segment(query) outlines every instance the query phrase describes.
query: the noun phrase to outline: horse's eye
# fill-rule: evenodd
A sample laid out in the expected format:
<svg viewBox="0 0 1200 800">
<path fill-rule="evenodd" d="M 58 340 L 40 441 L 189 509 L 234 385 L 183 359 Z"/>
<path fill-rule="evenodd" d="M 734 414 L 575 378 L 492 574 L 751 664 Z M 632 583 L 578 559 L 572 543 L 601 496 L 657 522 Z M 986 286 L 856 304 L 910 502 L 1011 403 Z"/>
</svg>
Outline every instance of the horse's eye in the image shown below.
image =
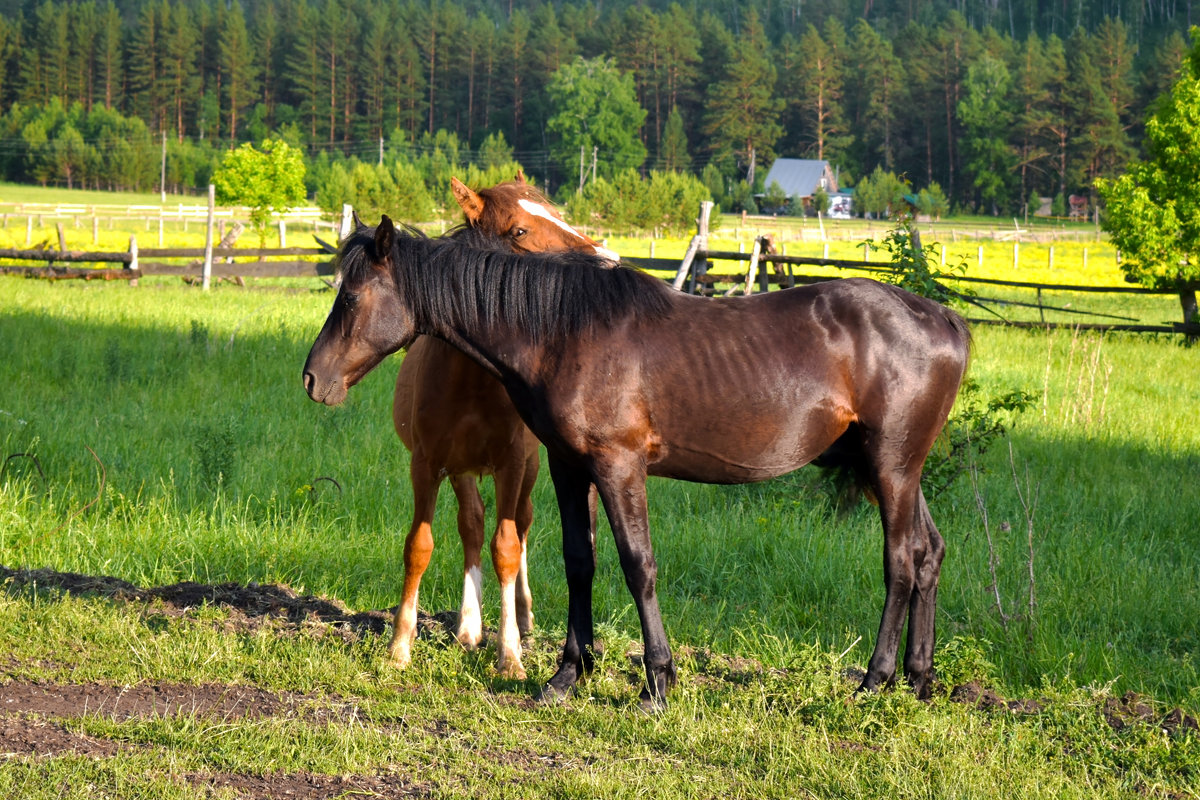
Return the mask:
<svg viewBox="0 0 1200 800">
<path fill-rule="evenodd" d="M 527 234 L 527 230 L 523 228 L 515 228 L 512 232 L 513 238 L 521 238 Z"/>
<path fill-rule="evenodd" d="M 353 308 L 357 304 L 359 299 L 359 295 L 355 293 L 346 293 L 343 299 L 346 306 Z"/>
</svg>

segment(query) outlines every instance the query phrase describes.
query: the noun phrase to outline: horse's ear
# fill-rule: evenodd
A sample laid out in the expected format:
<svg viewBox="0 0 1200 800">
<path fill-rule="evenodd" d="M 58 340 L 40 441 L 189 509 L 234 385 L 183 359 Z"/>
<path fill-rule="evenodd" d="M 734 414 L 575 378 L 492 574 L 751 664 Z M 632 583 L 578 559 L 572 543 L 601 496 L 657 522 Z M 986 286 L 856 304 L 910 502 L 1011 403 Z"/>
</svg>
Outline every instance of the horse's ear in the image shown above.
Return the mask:
<svg viewBox="0 0 1200 800">
<path fill-rule="evenodd" d="M 516 173 L 515 180 L 518 184 L 525 185 L 526 183 L 526 179 L 522 169 L 519 167 Z"/>
<path fill-rule="evenodd" d="M 392 220 L 385 214 L 376 230 L 374 239 L 377 261 L 382 262 L 389 262 L 395 241 L 395 229 Z"/>
<path fill-rule="evenodd" d="M 455 199 L 462 209 L 467 219 L 468 223 L 473 224 L 477 222 L 483 213 L 484 203 L 481 197 L 455 177 L 451 177 L 451 186 Z"/>
</svg>

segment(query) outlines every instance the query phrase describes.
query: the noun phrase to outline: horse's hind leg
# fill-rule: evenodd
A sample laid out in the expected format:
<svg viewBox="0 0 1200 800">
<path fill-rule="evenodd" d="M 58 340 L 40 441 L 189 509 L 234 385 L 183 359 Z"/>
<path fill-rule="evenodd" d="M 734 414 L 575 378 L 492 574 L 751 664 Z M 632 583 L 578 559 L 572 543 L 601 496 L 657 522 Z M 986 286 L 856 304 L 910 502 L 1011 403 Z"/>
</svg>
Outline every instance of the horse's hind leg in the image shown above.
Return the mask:
<svg viewBox="0 0 1200 800">
<path fill-rule="evenodd" d="M 527 454 L 523 479 L 516 506 L 516 523 L 521 545 L 520 564 L 516 580 L 516 622 L 522 636 L 532 631 L 534 624 L 534 616 L 532 608 L 532 597 L 529 584 L 527 559 L 528 535 L 532 525 L 533 515 L 533 505 L 531 496 L 540 466 L 537 447 L 535 443 Z"/>
<path fill-rule="evenodd" d="M 868 690 L 894 683 L 897 653 L 907 611 L 911 616 L 905 666 L 906 675 L 918 696 L 927 697 L 932 667 L 933 627 L 937 585 L 944 546 L 931 522 L 920 489 L 920 469 L 910 465 L 923 462 L 910 454 L 900 453 L 898 457 L 876 456 L 870 459 L 875 473 L 873 482 L 879 502 L 884 535 L 884 573 L 886 596 L 877 640 L 861 688 Z"/>
<path fill-rule="evenodd" d="M 482 624 L 481 613 L 482 591 L 481 556 L 484 540 L 484 507 L 476 479 L 470 475 L 452 475 L 450 479 L 458 504 L 457 525 L 463 549 L 463 592 L 456 638 L 465 648 L 474 649 L 482 643 Z"/>
<path fill-rule="evenodd" d="M 414 499 L 414 515 L 404 548 L 404 570 L 402 598 L 394 619 L 394 632 L 389 647 L 390 662 L 401 669 L 411 662 L 411 646 L 416 634 L 418 594 L 419 584 L 431 557 L 433 547 L 432 528 L 433 515 L 440 480 L 426 460 L 414 457 L 411 468 L 411 477 Z"/>
<path fill-rule="evenodd" d="M 935 617 L 937 589 L 941 565 L 945 550 L 944 542 L 932 519 L 923 495 L 918 488 L 917 506 L 914 515 L 915 536 L 923 538 L 925 556 L 915 570 L 916 583 L 912 592 L 909 614 L 909 632 L 904 661 L 905 675 L 917 696 L 922 698 L 929 697 L 932 676 L 933 656 L 935 637 Z"/>
</svg>

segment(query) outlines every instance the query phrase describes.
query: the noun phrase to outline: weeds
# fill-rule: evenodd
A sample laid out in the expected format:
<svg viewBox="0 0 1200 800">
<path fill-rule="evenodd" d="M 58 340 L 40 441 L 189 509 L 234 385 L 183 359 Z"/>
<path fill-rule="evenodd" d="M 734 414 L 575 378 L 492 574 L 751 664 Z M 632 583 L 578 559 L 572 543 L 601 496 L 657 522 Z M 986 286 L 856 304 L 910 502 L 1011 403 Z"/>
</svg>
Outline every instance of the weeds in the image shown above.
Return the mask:
<svg viewBox="0 0 1200 800">
<path fill-rule="evenodd" d="M 1113 367 L 1103 356 L 1104 337 L 1081 336 L 1081 331 L 1077 328 L 1073 331 L 1068 351 L 1065 373 L 1062 377 L 1063 395 L 1057 402 L 1057 421 L 1068 427 L 1080 427 L 1086 430 L 1093 430 L 1103 425 L 1107 418 L 1107 404 Z M 1053 372 L 1056 337 L 1048 336 L 1041 408 L 1043 421 L 1051 414 L 1051 381 Z"/>
<path fill-rule="evenodd" d="M 1013 480 L 1023 515 L 1025 530 L 1027 589 L 1026 609 L 1022 612 L 1006 611 L 1004 599 L 1001 592 L 999 575 L 1001 560 L 992 532 L 987 503 L 980 485 L 977 466 L 972 465 L 969 471 L 973 493 L 983 526 L 988 548 L 988 568 L 991 579 L 989 589 L 994 599 L 994 607 L 1003 628 L 1007 630 L 1010 624 L 1020 621 L 1028 623 L 1027 635 L 1031 640 L 1035 621 L 1036 599 L 1035 560 L 1036 550 L 1034 541 L 1036 512 L 1040 495 L 1040 484 L 1034 484 L 1026 468 L 1023 482 L 1018 475 L 1013 448 L 1009 443 L 1009 463 Z M 1008 534 L 1012 532 L 1012 524 L 1005 520 L 998 526 L 1001 533 Z"/>
<path fill-rule="evenodd" d="M 193 433 L 193 446 L 198 463 L 197 474 L 199 481 L 204 487 L 214 490 L 233 479 L 236 471 L 238 437 L 235 424 L 229 418 L 213 422 L 198 424 Z"/>
</svg>

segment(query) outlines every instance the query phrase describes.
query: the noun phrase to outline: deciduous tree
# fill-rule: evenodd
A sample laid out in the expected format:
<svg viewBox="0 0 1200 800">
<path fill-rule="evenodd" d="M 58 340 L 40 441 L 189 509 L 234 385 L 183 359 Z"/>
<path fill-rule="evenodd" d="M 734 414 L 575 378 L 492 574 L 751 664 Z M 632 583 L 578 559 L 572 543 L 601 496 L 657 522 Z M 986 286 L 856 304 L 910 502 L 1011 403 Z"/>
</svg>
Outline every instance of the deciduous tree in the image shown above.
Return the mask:
<svg viewBox="0 0 1200 800">
<path fill-rule="evenodd" d="M 1195 290 L 1200 284 L 1200 28 L 1192 28 L 1192 46 L 1177 81 L 1146 123 L 1145 160 L 1130 162 L 1123 174 L 1114 179 L 1099 178 L 1095 183 L 1106 205 L 1102 225 L 1122 253 L 1121 266 L 1128 277 L 1146 286 L 1181 289 L 1185 310 L 1190 317 L 1196 314 Z"/>
<path fill-rule="evenodd" d="M 257 148 L 249 142 L 227 153 L 213 176 L 216 198 L 221 203 L 248 206 L 251 210 L 249 219 L 259 234 L 260 243 L 264 241 L 271 213 L 302 203 L 305 197 L 305 166 L 301 153 L 279 139 L 266 139 Z"/>
<path fill-rule="evenodd" d="M 646 117 L 646 111 L 637 104 L 631 75 L 621 72 L 611 60 L 577 58 L 573 63 L 562 66 L 554 75 L 548 88 L 552 102 L 553 116 L 548 120 L 547 127 L 558 139 L 552 146 L 553 155 L 568 176 L 578 168 L 581 149 L 589 164 L 595 147 L 598 175 L 608 177 L 623 170 L 640 168 L 646 156 L 646 149 L 637 135 Z"/>
</svg>

